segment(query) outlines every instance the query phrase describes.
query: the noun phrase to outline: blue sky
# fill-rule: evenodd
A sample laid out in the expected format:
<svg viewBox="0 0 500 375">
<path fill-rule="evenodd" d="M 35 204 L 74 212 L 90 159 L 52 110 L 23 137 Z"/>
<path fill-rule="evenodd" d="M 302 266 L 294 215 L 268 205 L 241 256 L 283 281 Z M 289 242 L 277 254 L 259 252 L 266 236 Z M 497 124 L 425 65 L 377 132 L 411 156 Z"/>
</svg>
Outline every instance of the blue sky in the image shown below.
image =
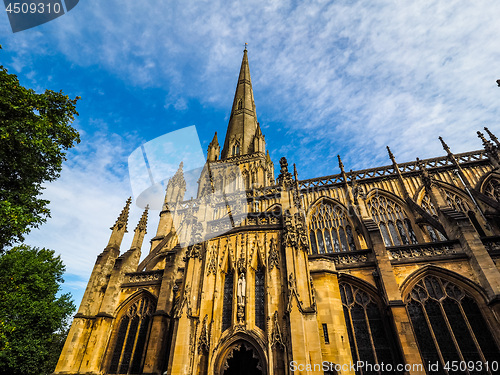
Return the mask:
<svg viewBox="0 0 500 375">
<path fill-rule="evenodd" d="M 113 224 L 131 191 L 126 158 L 141 144 L 169 132 L 191 125 L 196 125 L 204 153 L 216 130 L 223 141 L 245 42 L 249 44 L 249 58 L 257 112 L 275 167 L 281 155 L 297 165 L 300 179 L 339 173 L 336 157 L 340 153 L 347 169 L 361 169 L 390 164 L 384 146 L 389 145 L 399 162 L 444 155 L 437 137 L 441 134 L 455 153 L 479 149 L 482 145 L 474 132 L 486 126 L 500 135 L 500 90 L 494 82 L 500 78 L 500 30 L 498 1 L 314 1 L 174 1 L 82 0 L 71 12 L 44 25 L 12 34 L 5 12 L 0 18 L 0 63 L 19 76 L 21 83 L 38 91 L 48 88 L 83 98 L 78 105 L 79 117 L 73 125 L 81 132 L 82 142 L 69 153 L 60 179 L 46 187 L 45 195 L 51 202 L 52 218 L 27 238 L 27 244 L 51 248 L 61 255 L 67 267 L 65 291 L 71 291 L 79 303 L 96 257 L 106 244 Z M 141 210 L 134 207 L 122 249 L 128 247 Z M 146 241 L 155 235 L 157 212 L 152 212 Z M 143 254 L 150 250 L 145 242 Z"/>
</svg>

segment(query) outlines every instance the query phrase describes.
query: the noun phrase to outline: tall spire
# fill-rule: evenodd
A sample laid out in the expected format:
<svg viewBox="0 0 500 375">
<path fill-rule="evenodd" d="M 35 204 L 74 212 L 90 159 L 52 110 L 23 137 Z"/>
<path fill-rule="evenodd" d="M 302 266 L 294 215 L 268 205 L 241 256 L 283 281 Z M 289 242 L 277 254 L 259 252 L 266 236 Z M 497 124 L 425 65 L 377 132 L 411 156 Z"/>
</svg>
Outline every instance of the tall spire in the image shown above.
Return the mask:
<svg viewBox="0 0 500 375">
<path fill-rule="evenodd" d="M 108 247 L 111 246 L 119 248 L 124 235 L 127 231 L 127 226 L 129 214 L 130 206 L 132 200 L 130 196 L 114 225 L 109 229 L 113 230 L 108 243 Z"/>
<path fill-rule="evenodd" d="M 256 113 L 248 60 L 247 50 L 245 48 L 244 52 L 234 98 L 229 122 L 222 152 L 221 159 L 225 159 L 233 156 L 247 154 L 254 152 L 254 137 L 256 133 L 258 125 Z"/>
</svg>

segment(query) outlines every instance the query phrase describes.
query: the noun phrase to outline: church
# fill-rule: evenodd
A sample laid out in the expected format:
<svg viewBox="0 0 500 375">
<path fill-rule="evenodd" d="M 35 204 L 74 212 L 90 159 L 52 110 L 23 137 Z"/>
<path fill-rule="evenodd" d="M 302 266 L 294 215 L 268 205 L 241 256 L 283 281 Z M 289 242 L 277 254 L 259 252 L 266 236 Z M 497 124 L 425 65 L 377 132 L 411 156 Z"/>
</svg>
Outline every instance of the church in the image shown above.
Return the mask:
<svg viewBox="0 0 500 375">
<path fill-rule="evenodd" d="M 185 200 L 186 184 L 182 163 L 167 185 L 157 231 L 144 258 L 141 254 L 148 216 L 147 208 L 135 229 L 131 247 L 121 244 L 127 230 L 130 198 L 112 227 L 109 242 L 97 258 L 77 314 L 74 318 L 54 374 L 242 375 L 321 374 L 500 374 L 500 141 L 487 129 L 477 132 L 484 149 L 457 154 L 440 138 L 446 156 L 400 163 L 388 148 L 388 166 L 347 172 L 339 155 L 340 174 L 301 180 L 297 169 L 282 156 L 277 177 L 256 114 L 247 52 L 245 48 L 222 150 L 216 133 L 208 147 L 207 160 L 199 178 L 197 198 Z"/>
</svg>

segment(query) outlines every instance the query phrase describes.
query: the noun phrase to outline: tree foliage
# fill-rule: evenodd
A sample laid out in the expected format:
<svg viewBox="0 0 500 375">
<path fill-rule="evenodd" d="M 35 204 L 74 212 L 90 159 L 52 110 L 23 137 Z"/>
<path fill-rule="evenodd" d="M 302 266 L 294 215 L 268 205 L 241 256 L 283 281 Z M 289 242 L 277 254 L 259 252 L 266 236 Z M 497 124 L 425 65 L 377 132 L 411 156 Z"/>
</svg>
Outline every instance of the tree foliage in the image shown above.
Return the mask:
<svg viewBox="0 0 500 375">
<path fill-rule="evenodd" d="M 59 256 L 54 256 L 54 251 L 43 249 L 33 248 L 24 245 L 7 250 L 0 258 L 0 325 L 0 374 L 18 375 L 31 375 L 48 374 L 54 371 L 57 359 L 64 343 L 67 321 L 75 309 L 69 293 L 57 297 L 65 268 Z"/>
<path fill-rule="evenodd" d="M 78 132 L 70 124 L 78 114 L 75 106 L 79 97 L 72 99 L 62 93 L 48 90 L 41 94 L 21 86 L 16 75 L 10 73 L 0 64 L 0 252 L 4 251 L 6 247 L 23 240 L 25 234 L 45 221 L 51 215 L 47 207 L 49 201 L 40 198 L 43 183 L 52 181 L 58 178 L 67 150 L 80 141 Z"/>
</svg>

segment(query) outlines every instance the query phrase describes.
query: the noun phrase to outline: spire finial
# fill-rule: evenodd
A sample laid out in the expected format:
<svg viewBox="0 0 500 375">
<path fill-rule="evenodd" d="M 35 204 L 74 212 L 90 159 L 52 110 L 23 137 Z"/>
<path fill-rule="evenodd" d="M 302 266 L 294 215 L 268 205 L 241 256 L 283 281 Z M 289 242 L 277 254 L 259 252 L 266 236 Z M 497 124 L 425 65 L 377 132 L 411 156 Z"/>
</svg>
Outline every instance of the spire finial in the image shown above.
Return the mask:
<svg viewBox="0 0 500 375">
<path fill-rule="evenodd" d="M 499 146 L 500 146 L 500 143 L 497 137 L 486 127 L 484 127 L 485 130 L 488 134 L 491 139 Z"/>
<path fill-rule="evenodd" d="M 390 146 L 386 146 L 388 153 L 390 158 L 393 163 L 396 163 L 395 158 L 389 147 Z"/>
<path fill-rule="evenodd" d="M 492 143 L 491 141 L 487 140 L 484 136 L 484 134 L 479 131 L 477 131 L 478 137 L 482 140 L 484 148 L 489 155 L 496 155 L 496 148 Z"/>
<path fill-rule="evenodd" d="M 448 154 L 451 154 L 451 152 L 447 144 L 446 144 L 441 136 L 438 137 L 441 142 L 442 145 L 444 150 L 447 151 Z"/>
<path fill-rule="evenodd" d="M 131 197 L 130 196 L 127 200 L 125 205 L 115 223 L 110 229 L 112 230 L 116 228 L 120 229 L 125 226 L 125 233 L 126 231 L 126 227 L 128 220 L 130 205 L 132 201 Z"/>
<path fill-rule="evenodd" d="M 245 43 L 245 46 L 244 51 L 248 51 L 247 50 L 248 43 Z"/>
<path fill-rule="evenodd" d="M 145 209 L 141 217 L 137 226 L 134 231 L 144 231 L 146 234 L 147 222 L 149 206 L 149 203 L 145 208 Z"/>
<path fill-rule="evenodd" d="M 478 137 L 482 140 L 483 144 L 487 144 L 488 142 L 489 141 L 485 139 L 487 138 L 485 138 L 483 133 L 479 131 L 477 131 Z"/>
<path fill-rule="evenodd" d="M 339 168 L 340 168 L 342 173 L 345 173 L 344 168 L 343 161 L 342 163 L 341 157 L 338 153 L 337 158 L 338 156 Z"/>
</svg>

